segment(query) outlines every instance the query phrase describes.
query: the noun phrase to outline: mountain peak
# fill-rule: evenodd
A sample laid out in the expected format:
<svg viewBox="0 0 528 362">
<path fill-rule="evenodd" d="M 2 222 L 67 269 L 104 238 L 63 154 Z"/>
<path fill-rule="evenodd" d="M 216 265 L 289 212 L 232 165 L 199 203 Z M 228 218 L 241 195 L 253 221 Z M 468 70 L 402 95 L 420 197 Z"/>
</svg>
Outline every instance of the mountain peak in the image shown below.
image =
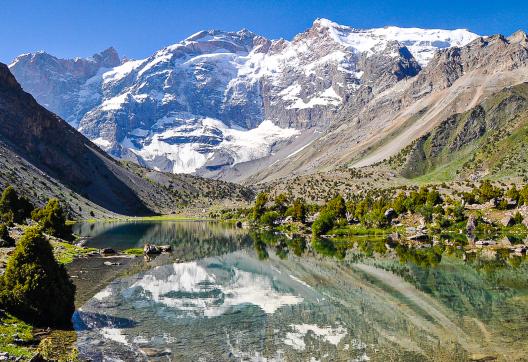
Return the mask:
<svg viewBox="0 0 528 362">
<path fill-rule="evenodd" d="M 114 47 L 109 47 L 101 52 L 93 55 L 92 57 L 87 59 L 93 60 L 98 63 L 102 65 L 100 66 L 111 68 L 109 67 L 114 67 L 120 64 L 121 60 L 117 52 Z"/>
<path fill-rule="evenodd" d="M 343 27 L 343 26 L 337 23 L 325 18 L 316 18 L 313 23 L 313 26 L 316 27 L 332 28 L 339 27 Z"/>
<path fill-rule="evenodd" d="M 507 38 L 510 43 L 519 43 L 528 41 L 528 35 L 523 30 L 519 30 L 517 31 Z"/>
<path fill-rule="evenodd" d="M 386 47 L 389 42 L 395 41 L 408 48 L 420 65 L 425 66 L 433 56 L 434 52 L 438 49 L 448 48 L 454 46 L 463 46 L 480 36 L 465 29 L 446 30 L 440 29 L 405 28 L 394 26 L 386 26 L 381 28 L 363 29 L 359 29 L 339 24 L 330 20 L 323 18 L 318 18 L 313 23 L 313 28 L 317 32 L 323 32 L 331 37 L 332 40 L 346 47 L 354 48 L 361 53 L 371 53 L 376 49 L 382 49 Z"/>
</svg>

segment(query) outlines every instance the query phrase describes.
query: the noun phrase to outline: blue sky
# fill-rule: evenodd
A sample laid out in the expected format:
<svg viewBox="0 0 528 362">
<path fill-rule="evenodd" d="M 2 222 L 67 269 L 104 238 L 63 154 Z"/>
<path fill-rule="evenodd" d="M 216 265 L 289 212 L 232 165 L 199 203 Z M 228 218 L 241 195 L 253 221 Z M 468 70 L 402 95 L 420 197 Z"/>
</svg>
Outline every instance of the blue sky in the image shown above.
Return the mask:
<svg viewBox="0 0 528 362">
<path fill-rule="evenodd" d="M 310 27 L 316 17 L 328 18 L 342 24 L 360 28 L 377 27 L 388 25 L 454 29 L 465 28 L 480 34 L 504 33 L 508 35 L 519 29 L 528 30 L 528 1 L 378 1 L 374 0 L 364 1 L 323 1 L 301 0 L 228 1 L 106 0 L 87 0 L 83 1 L 67 0 L 3 0 L 0 5 L 0 61 L 9 63 L 18 54 L 39 50 L 44 50 L 60 57 L 88 56 L 113 45 L 120 54 L 133 58 L 142 58 L 165 46 L 179 41 L 198 30 L 207 29 L 238 30 L 244 27 L 267 37 L 291 39 L 294 35 Z"/>
</svg>

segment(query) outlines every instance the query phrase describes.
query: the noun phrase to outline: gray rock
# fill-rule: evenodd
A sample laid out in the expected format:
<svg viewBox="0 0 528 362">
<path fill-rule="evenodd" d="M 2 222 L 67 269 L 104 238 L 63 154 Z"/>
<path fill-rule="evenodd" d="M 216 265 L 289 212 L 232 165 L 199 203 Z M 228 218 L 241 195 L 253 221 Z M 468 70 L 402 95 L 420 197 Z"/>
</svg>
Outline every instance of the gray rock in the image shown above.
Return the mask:
<svg viewBox="0 0 528 362">
<path fill-rule="evenodd" d="M 386 210 L 384 214 L 385 218 L 389 220 L 389 221 L 398 216 L 396 212 L 393 208 L 390 208 Z"/>
<path fill-rule="evenodd" d="M 109 255 L 116 254 L 116 251 L 112 248 L 104 248 L 100 249 L 99 253 L 103 255 Z"/>
<path fill-rule="evenodd" d="M 501 219 L 501 224 L 506 227 L 508 227 L 513 226 L 515 222 L 514 221 L 513 217 L 510 215 L 508 215 Z"/>
<path fill-rule="evenodd" d="M 474 215 L 470 215 L 466 226 L 466 232 L 471 235 L 474 231 L 476 228 L 476 218 Z"/>
<path fill-rule="evenodd" d="M 147 255 L 152 255 L 159 254 L 163 251 L 158 246 L 151 244 L 145 244 L 144 247 L 144 254 Z"/>
</svg>

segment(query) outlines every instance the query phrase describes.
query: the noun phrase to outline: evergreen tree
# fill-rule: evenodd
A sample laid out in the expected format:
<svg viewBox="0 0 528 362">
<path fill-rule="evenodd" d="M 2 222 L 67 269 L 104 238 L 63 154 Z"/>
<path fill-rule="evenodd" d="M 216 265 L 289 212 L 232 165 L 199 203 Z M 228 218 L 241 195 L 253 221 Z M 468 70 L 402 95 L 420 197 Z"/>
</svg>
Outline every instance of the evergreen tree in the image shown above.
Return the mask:
<svg viewBox="0 0 528 362">
<path fill-rule="evenodd" d="M 275 197 L 274 204 L 274 208 L 280 215 L 284 215 L 287 209 L 288 198 L 287 198 L 286 194 L 282 193 Z"/>
<path fill-rule="evenodd" d="M 298 198 L 294 200 L 292 207 L 292 218 L 296 221 L 298 221 L 304 223 L 306 219 L 307 208 L 305 203 L 303 199 Z"/>
<path fill-rule="evenodd" d="M 262 192 L 258 194 L 256 199 L 255 204 L 253 211 L 253 220 L 258 221 L 262 215 L 263 215 L 266 210 L 265 206 L 268 201 L 268 194 L 263 192 Z"/>
<path fill-rule="evenodd" d="M 3 192 L 0 198 L 0 212 L 2 215 L 2 219 L 6 220 L 12 217 L 12 222 L 18 223 L 22 223 L 25 219 L 29 218 L 33 209 L 33 206 L 26 197 L 19 197 L 16 191 L 12 186 L 8 186 Z"/>
<path fill-rule="evenodd" d="M 0 283 L 0 302 L 9 312 L 22 319 L 38 325 L 61 326 L 67 326 L 75 309 L 74 303 L 75 287 L 67 274 L 65 267 L 57 262 L 53 255 L 51 246 L 42 233 L 39 227 L 35 226 L 27 229 L 23 236 L 19 240 L 14 252 L 8 260 L 7 267 Z"/>
<path fill-rule="evenodd" d="M 66 216 L 64 211 L 60 204 L 58 199 L 50 199 L 44 208 L 35 210 L 32 215 L 32 218 L 39 223 L 44 231 L 50 235 L 68 240 L 70 240 L 72 236 L 71 229 L 66 223 Z"/>
<path fill-rule="evenodd" d="M 10 247 L 15 245 L 15 241 L 9 234 L 7 226 L 4 224 L 0 224 L 0 247 Z"/>
<path fill-rule="evenodd" d="M 346 218 L 346 204 L 344 198 L 340 195 L 339 194 L 327 202 L 325 209 L 334 214 L 336 218 Z"/>
</svg>

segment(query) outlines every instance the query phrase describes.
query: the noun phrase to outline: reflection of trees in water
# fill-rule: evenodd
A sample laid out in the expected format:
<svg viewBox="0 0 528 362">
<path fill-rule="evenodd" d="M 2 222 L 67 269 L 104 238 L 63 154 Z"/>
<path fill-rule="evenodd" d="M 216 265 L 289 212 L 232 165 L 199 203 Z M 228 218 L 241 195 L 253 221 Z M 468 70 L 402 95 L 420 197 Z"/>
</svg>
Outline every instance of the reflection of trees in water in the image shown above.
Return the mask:
<svg viewBox="0 0 528 362">
<path fill-rule="evenodd" d="M 490 268 L 494 265 L 501 265 L 491 273 L 476 266 L 474 261 L 462 261 L 459 256 L 449 255 L 441 248 L 416 249 L 408 248 L 397 248 L 397 252 L 400 259 L 399 263 L 380 261 L 375 264 L 400 276 L 420 290 L 435 297 L 452 310 L 459 314 L 473 317 L 488 323 L 508 319 L 513 320 L 512 317 L 528 311 L 528 304 L 524 302 L 520 303 L 515 296 L 525 295 L 528 291 L 528 270 L 526 263 L 518 268 L 505 267 L 506 260 L 495 260 L 481 261 Z"/>
<path fill-rule="evenodd" d="M 226 224 L 211 222 L 165 222 L 110 223 L 101 223 L 78 225 L 75 230 L 81 235 L 90 235 L 91 237 L 87 245 L 97 247 L 114 247 L 120 249 L 135 247 L 142 247 L 147 243 L 162 245 L 167 244 L 171 245 L 176 256 L 186 258 L 198 258 L 228 253 L 250 245 L 252 240 L 247 236 L 247 232 Z"/>
<path fill-rule="evenodd" d="M 291 250 L 295 256 L 301 256 L 306 248 L 306 238 L 300 235 L 287 235 L 283 233 L 272 232 L 268 230 L 262 231 L 250 231 L 249 236 L 253 242 L 253 246 L 260 260 L 267 259 L 269 255 L 268 254 L 267 247 L 272 248 L 277 256 L 281 259 L 285 259 Z"/>
</svg>

